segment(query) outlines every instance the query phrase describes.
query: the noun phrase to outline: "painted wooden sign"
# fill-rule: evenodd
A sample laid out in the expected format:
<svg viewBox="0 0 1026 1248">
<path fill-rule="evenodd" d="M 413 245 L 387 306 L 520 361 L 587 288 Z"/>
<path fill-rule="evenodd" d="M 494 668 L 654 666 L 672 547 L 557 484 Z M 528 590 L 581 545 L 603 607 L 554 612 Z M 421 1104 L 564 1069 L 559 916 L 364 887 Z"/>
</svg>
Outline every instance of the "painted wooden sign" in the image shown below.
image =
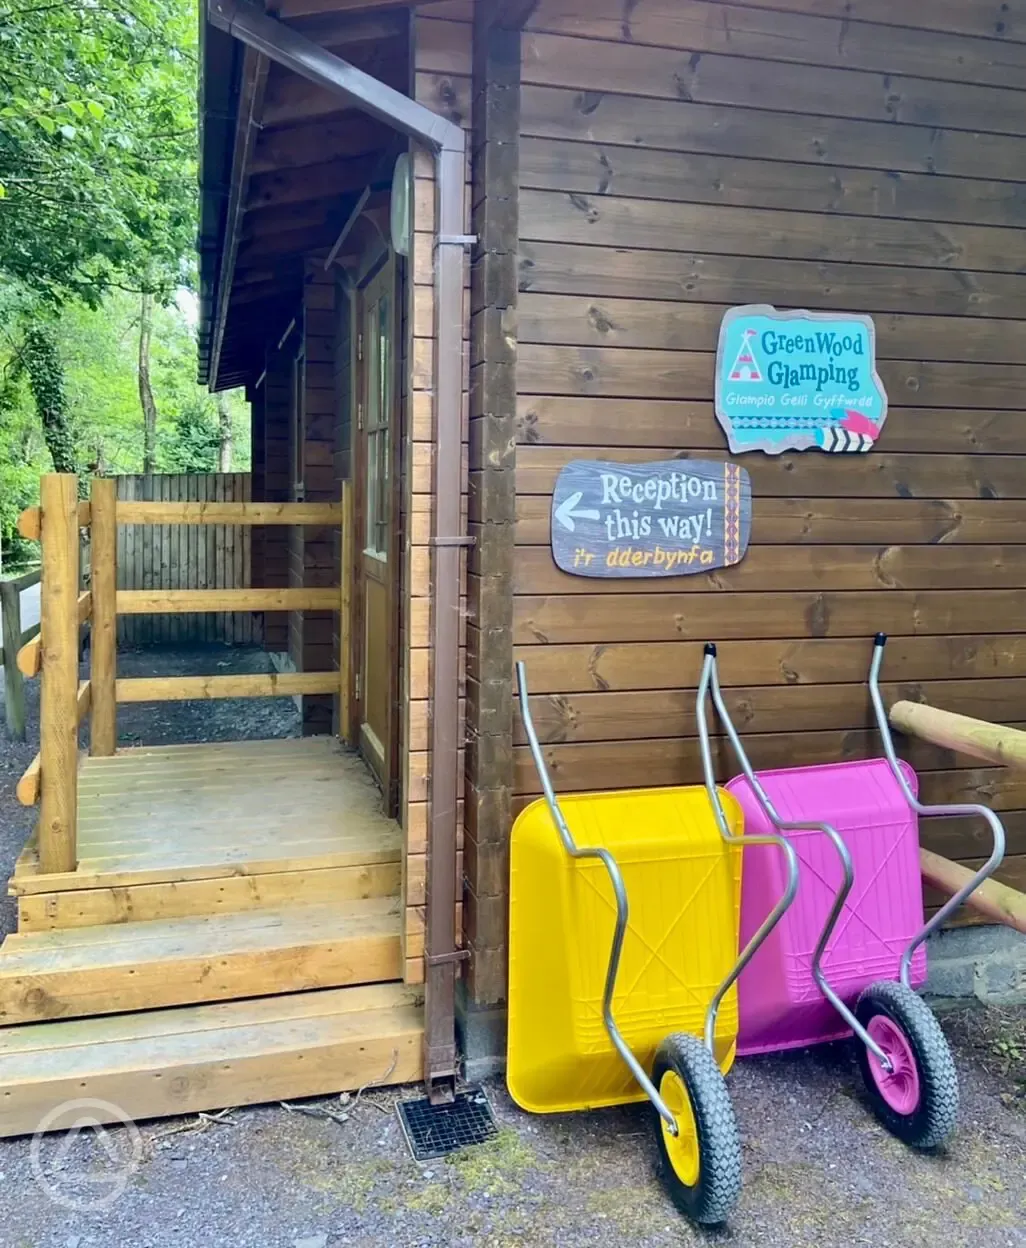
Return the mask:
<svg viewBox="0 0 1026 1248">
<path fill-rule="evenodd" d="M 567 464 L 559 474 L 552 499 L 551 538 L 554 560 L 562 570 L 576 575 L 601 578 L 662 577 L 700 573 L 737 564 L 747 549 L 751 524 L 751 490 L 748 472 L 732 463 L 685 460 L 640 464 L 579 460 Z"/>
<path fill-rule="evenodd" d="M 799 311 L 779 311 L 769 305 L 748 305 L 729 309 L 721 322 L 716 363 L 715 408 L 733 453 L 759 449 L 773 455 L 786 450 L 818 449 L 829 452 L 866 452 L 874 445 L 887 415 L 887 396 L 875 367 L 875 331 L 871 317 Z"/>
</svg>

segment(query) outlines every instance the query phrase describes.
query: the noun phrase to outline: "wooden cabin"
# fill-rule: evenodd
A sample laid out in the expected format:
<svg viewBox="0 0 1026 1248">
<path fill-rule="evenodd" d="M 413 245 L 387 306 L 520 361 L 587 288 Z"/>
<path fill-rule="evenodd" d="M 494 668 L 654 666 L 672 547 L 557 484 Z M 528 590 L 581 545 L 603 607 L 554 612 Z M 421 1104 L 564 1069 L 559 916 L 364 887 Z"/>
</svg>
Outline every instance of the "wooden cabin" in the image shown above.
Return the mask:
<svg viewBox="0 0 1026 1248">
<path fill-rule="evenodd" d="M 705 640 L 721 642 L 721 679 L 757 767 L 858 758 L 878 750 L 865 684 L 872 634 L 889 632 L 885 693 L 1012 725 L 1026 722 L 1026 543 L 1026 0 L 421 0 L 277 0 L 271 16 L 244 0 L 209 0 L 202 26 L 201 378 L 215 389 L 244 385 L 253 411 L 253 501 L 230 518 L 253 526 L 251 597 L 215 608 L 263 610 L 276 675 L 170 689 L 116 680 L 108 632 L 118 611 L 214 608 L 112 595 L 96 565 L 118 522 L 200 522 L 213 514 L 126 511 L 99 488 L 90 508 L 51 478 L 42 505 L 44 572 L 42 759 L 25 792 L 42 800 L 39 830 L 12 879 L 21 927 L 0 952 L 0 1023 L 0 1133 L 26 1131 L 71 1092 L 114 1100 L 139 1117 L 423 1078 L 436 1098 L 452 1089 L 454 1014 L 469 1071 L 481 1071 L 503 1055 L 509 834 L 513 818 L 541 789 L 514 710 L 513 660 L 525 660 L 545 753 L 559 792 L 700 781 L 693 699 Z M 890 415 L 869 452 L 729 453 L 713 404 L 719 326 L 728 307 L 751 304 L 871 316 Z M 734 459 L 750 474 L 751 546 L 734 567 L 670 577 L 596 579 L 560 571 L 549 542 L 553 487 L 567 463 Z M 288 742 L 115 751 L 117 700 L 270 692 L 301 698 L 304 737 Z M 927 800 L 981 799 L 1001 811 L 1010 838 L 1004 880 L 1026 883 L 1026 796 L 1014 774 L 914 741 L 906 748 Z M 924 827 L 927 847 L 968 864 L 986 856 L 982 828 L 942 821 Z M 92 599 L 79 603 L 67 562 L 74 525 L 94 525 Z M 93 612 L 91 684 L 80 692 L 71 654 L 79 616 Z M 87 704 L 100 724 L 90 755 L 77 760 L 72 726 Z"/>
</svg>

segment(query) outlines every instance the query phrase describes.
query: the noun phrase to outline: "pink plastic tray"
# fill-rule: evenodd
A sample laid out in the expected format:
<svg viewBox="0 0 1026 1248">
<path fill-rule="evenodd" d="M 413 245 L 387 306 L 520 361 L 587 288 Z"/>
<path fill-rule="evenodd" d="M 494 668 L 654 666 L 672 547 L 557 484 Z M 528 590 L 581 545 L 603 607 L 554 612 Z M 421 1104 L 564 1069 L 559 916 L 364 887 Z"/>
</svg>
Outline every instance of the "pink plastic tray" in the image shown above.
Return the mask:
<svg viewBox="0 0 1026 1248">
<path fill-rule="evenodd" d="M 759 772 L 759 778 L 783 821 L 821 820 L 833 825 L 846 842 L 853 860 L 855 884 L 836 926 L 822 963 L 829 984 L 849 1004 L 873 981 L 898 978 L 901 953 L 924 923 L 918 848 L 918 822 L 884 759 Z M 740 1027 L 737 1052 L 741 1055 L 783 1050 L 837 1039 L 851 1034 L 821 993 L 811 974 L 812 955 L 843 876 L 837 851 L 823 833 L 800 831 L 787 833 L 800 861 L 800 883 L 796 900 L 743 973 L 739 982 Z M 786 874 L 780 851 L 772 846 L 753 846 L 744 853 L 740 939 L 742 948 L 784 891 Z M 726 785 L 742 805 L 747 833 L 774 831 L 742 775 Z M 912 984 L 917 987 L 926 979 L 926 950 L 920 947 L 912 960 Z M 914 793 L 918 782 L 911 768 L 900 764 Z"/>
</svg>

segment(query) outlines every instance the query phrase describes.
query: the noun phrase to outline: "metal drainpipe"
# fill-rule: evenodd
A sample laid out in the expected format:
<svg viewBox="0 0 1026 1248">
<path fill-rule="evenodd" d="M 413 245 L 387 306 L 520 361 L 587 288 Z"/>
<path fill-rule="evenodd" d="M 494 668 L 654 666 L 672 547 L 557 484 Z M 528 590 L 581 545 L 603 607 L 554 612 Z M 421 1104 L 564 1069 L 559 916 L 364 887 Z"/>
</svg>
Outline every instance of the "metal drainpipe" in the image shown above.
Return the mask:
<svg viewBox="0 0 1026 1248">
<path fill-rule="evenodd" d="M 434 270 L 435 412 L 433 485 L 435 495 L 431 584 L 433 608 L 430 742 L 432 767 L 429 791 L 424 1063 L 426 1088 L 433 1102 L 452 1099 L 456 1075 L 455 1014 L 455 965 L 465 955 L 456 948 L 456 824 L 458 777 L 458 684 L 460 547 L 470 544 L 461 524 L 462 327 L 464 250 L 471 242 L 464 218 L 465 136 L 461 127 L 330 53 L 245 0 L 207 0 L 209 22 L 283 66 L 325 88 L 429 148 L 436 161 L 436 253 Z M 219 361 L 212 360 L 212 376 Z"/>
</svg>

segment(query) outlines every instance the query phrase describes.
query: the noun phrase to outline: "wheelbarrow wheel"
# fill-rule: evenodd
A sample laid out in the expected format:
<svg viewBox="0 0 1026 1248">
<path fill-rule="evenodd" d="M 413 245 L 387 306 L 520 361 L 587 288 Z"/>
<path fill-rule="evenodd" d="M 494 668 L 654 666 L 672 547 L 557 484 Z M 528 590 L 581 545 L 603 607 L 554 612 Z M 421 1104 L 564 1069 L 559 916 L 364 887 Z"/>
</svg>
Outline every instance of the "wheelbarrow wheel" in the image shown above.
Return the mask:
<svg viewBox="0 0 1026 1248">
<path fill-rule="evenodd" d="M 929 1151 L 941 1145 L 953 1131 L 958 1113 L 959 1093 L 957 1074 L 948 1043 L 933 1013 L 915 992 L 896 982 L 883 981 L 872 984 L 862 992 L 856 1007 L 856 1016 L 890 1060 L 892 1069 L 888 1072 L 866 1045 L 858 1044 L 858 1061 L 873 1111 L 887 1129 L 912 1147 Z"/>
<path fill-rule="evenodd" d="M 668 1035 L 658 1050 L 653 1069 L 653 1082 L 678 1124 L 676 1136 L 657 1112 L 654 1127 L 664 1180 L 675 1206 L 692 1221 L 704 1224 L 723 1223 L 738 1200 L 741 1184 L 741 1149 L 737 1125 L 725 1079 L 710 1052 L 699 1039 L 686 1033 Z"/>
</svg>

